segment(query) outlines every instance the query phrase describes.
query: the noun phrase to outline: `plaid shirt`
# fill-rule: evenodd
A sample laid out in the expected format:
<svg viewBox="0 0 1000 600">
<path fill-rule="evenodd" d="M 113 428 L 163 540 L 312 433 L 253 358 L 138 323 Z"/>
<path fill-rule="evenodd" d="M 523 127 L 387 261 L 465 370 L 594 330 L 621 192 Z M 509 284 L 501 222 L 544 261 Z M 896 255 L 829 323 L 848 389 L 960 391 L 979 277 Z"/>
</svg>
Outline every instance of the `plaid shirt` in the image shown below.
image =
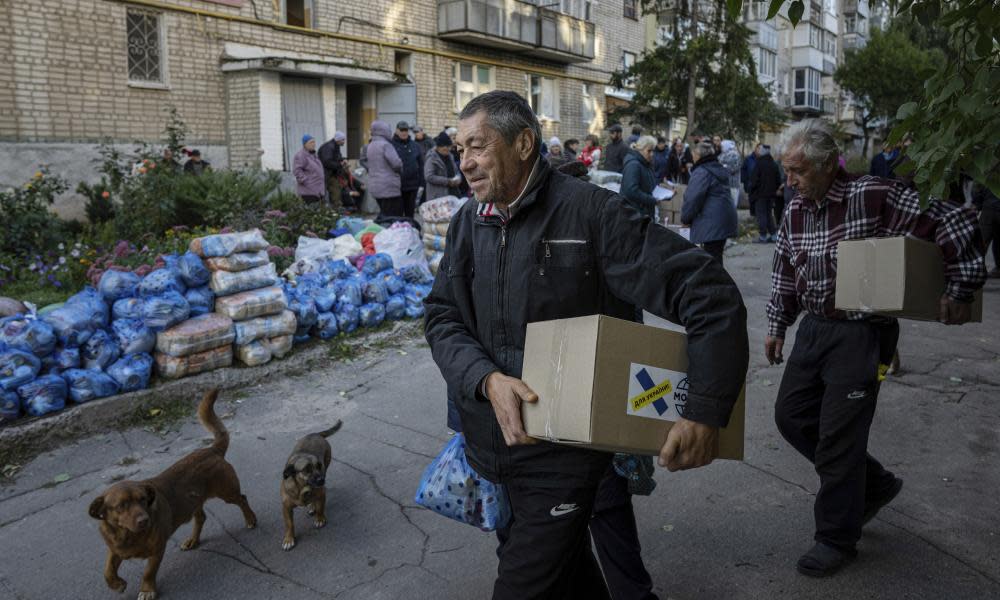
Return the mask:
<svg viewBox="0 0 1000 600">
<path fill-rule="evenodd" d="M 936 200 L 925 210 L 920 210 L 918 193 L 900 182 L 868 176 L 854 177 L 841 170 L 820 205 L 798 194 L 787 207 L 777 239 L 772 270 L 772 294 L 766 310 L 769 323 L 767 335 L 783 339 L 787 327 L 794 323 L 800 311 L 828 318 L 859 320 L 873 317 L 868 313 L 835 310 L 835 285 L 837 269 L 837 245 L 839 241 L 905 235 L 935 242 L 942 250 L 945 264 L 946 294 L 956 301 L 971 302 L 974 291 L 982 287 L 986 278 L 980 230 L 974 209 Z"/>
</svg>

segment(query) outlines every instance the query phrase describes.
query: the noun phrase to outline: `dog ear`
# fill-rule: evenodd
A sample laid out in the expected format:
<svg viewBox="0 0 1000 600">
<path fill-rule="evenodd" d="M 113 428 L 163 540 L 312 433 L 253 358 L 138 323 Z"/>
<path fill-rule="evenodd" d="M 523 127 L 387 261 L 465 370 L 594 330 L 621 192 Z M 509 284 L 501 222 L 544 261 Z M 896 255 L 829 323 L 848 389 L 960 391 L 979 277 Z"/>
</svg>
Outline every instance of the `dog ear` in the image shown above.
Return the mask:
<svg viewBox="0 0 1000 600">
<path fill-rule="evenodd" d="M 97 496 L 92 502 L 89 507 L 89 514 L 92 518 L 103 521 L 106 515 L 104 508 L 104 496 Z"/>
<path fill-rule="evenodd" d="M 147 506 L 152 506 L 155 500 L 156 496 L 156 489 L 151 485 L 147 484 L 142 487 L 146 496 L 146 500 Z"/>
<path fill-rule="evenodd" d="M 294 465 L 289 464 L 284 468 L 283 475 L 283 479 L 287 479 L 295 476 L 296 472 Z"/>
</svg>

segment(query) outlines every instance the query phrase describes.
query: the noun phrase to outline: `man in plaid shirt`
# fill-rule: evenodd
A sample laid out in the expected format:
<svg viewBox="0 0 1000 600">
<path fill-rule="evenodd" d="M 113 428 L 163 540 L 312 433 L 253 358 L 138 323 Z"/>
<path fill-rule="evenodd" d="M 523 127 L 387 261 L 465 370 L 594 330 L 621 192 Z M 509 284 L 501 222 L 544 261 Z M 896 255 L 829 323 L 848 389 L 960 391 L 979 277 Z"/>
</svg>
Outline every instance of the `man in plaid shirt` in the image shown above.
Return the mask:
<svg viewBox="0 0 1000 600">
<path fill-rule="evenodd" d="M 838 149 L 830 127 L 821 120 L 804 120 L 790 129 L 783 160 L 788 184 L 798 192 L 786 210 L 776 243 L 772 276 L 772 293 L 767 309 L 769 325 L 764 349 L 770 364 L 781 363 L 785 332 L 801 312 L 806 312 L 784 373 L 775 408 L 776 426 L 787 441 L 814 464 L 822 482 L 815 501 L 815 545 L 798 560 L 797 570 L 807 576 L 828 576 L 855 557 L 862 527 L 899 493 L 903 483 L 866 452 L 879 386 L 879 365 L 891 361 L 900 330 L 895 319 L 835 310 L 835 289 L 838 241 L 844 240 L 909 235 L 936 242 L 943 252 L 947 285 L 940 302 L 940 321 L 952 325 L 969 321 L 974 292 L 984 285 L 986 274 L 980 234 L 974 209 L 935 200 L 926 210 L 920 210 L 918 194 L 900 182 L 873 177 L 852 178 L 838 166 Z"/>
</svg>

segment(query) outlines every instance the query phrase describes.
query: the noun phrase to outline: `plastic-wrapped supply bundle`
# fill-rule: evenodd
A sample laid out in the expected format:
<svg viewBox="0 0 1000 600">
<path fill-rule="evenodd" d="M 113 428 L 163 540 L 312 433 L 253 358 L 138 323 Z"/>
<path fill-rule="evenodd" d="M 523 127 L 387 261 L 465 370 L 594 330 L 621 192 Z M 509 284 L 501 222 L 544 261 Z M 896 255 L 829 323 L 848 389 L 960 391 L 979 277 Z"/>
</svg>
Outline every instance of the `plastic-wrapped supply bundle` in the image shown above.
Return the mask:
<svg viewBox="0 0 1000 600">
<path fill-rule="evenodd" d="M 400 275 L 406 283 L 416 284 L 433 283 L 434 277 L 427 265 L 409 265 L 399 269 Z"/>
<path fill-rule="evenodd" d="M 277 315 L 252 319 L 234 323 L 235 338 L 234 342 L 238 347 L 258 340 L 293 334 L 298 326 L 295 315 L 291 310 L 285 310 Z"/>
<path fill-rule="evenodd" d="M 232 344 L 235 337 L 232 319 L 217 313 L 211 313 L 187 320 L 157 335 L 156 350 L 160 353 L 176 357 L 181 357 Z"/>
<path fill-rule="evenodd" d="M 146 326 L 155 331 L 161 331 L 187 319 L 190 314 L 190 307 L 184 296 L 177 292 L 170 291 L 160 296 L 146 298 L 143 307 L 143 321 Z"/>
<path fill-rule="evenodd" d="M 315 291 L 312 295 L 319 312 L 328 312 L 332 311 L 337 302 L 337 290 L 333 285 L 327 287 L 321 288 Z"/>
<path fill-rule="evenodd" d="M 377 233 L 374 238 L 374 245 L 377 252 L 389 255 L 396 268 L 413 265 L 425 265 L 426 261 L 423 252 L 423 246 L 420 233 L 408 223 L 396 223 L 389 228 Z"/>
<path fill-rule="evenodd" d="M 0 317 L 4 317 L 13 316 L 19 314 L 26 314 L 29 312 L 22 302 L 11 298 L 0 296 Z"/>
<path fill-rule="evenodd" d="M 272 286 L 278 282 L 278 276 L 273 262 L 266 265 L 239 272 L 213 271 L 211 277 L 210 287 L 217 296 L 226 296 L 240 292 Z"/>
<path fill-rule="evenodd" d="M 358 305 L 354 304 L 339 304 L 334 314 L 336 314 L 338 329 L 345 333 L 350 333 L 354 331 L 359 327 L 360 321 L 360 310 Z"/>
<path fill-rule="evenodd" d="M 151 272 L 142 279 L 137 288 L 138 295 L 142 297 L 159 296 L 171 292 L 182 294 L 186 291 L 186 287 L 182 280 L 179 271 L 172 267 L 164 267 Z"/>
<path fill-rule="evenodd" d="M 4 343 L 11 348 L 17 348 L 29 351 L 39 357 L 48 356 L 56 347 L 56 337 L 52 325 L 32 317 L 12 316 L 0 320 L 0 343 Z"/>
<path fill-rule="evenodd" d="M 71 369 L 64 372 L 62 376 L 68 385 L 68 395 L 73 402 L 80 403 L 117 394 L 121 388 L 116 380 L 106 373 L 83 369 Z"/>
<path fill-rule="evenodd" d="M 337 336 L 339 332 L 335 313 L 329 312 L 319 312 L 317 323 L 311 329 L 311 334 L 324 340 L 327 340 Z"/>
<path fill-rule="evenodd" d="M 422 227 L 422 233 L 429 233 L 442 236 L 446 236 L 448 231 L 449 226 L 449 222 L 425 222 Z"/>
<path fill-rule="evenodd" d="M 293 335 L 284 335 L 262 340 L 260 341 L 267 346 L 270 351 L 273 358 L 282 358 L 288 354 L 292 347 L 293 343 Z"/>
<path fill-rule="evenodd" d="M 102 371 L 119 358 L 121 351 L 117 342 L 106 330 L 99 330 L 91 336 L 81 350 L 82 367 L 89 370 Z"/>
<path fill-rule="evenodd" d="M 399 320 L 404 318 L 407 304 L 405 298 L 400 294 L 395 294 L 390 296 L 385 305 L 385 310 L 386 318 L 390 320 Z"/>
<path fill-rule="evenodd" d="M 341 217 L 336 224 L 336 228 L 349 230 L 352 235 L 356 234 L 366 227 L 371 222 L 366 222 L 364 219 L 356 217 Z"/>
<path fill-rule="evenodd" d="M 134 295 L 141 279 L 138 275 L 129 271 L 109 270 L 104 272 L 99 281 L 98 286 L 98 290 L 103 298 L 108 302 L 112 303 L 120 299 L 130 297 Z"/>
<path fill-rule="evenodd" d="M 375 303 L 384 304 L 388 299 L 390 294 L 386 284 L 383 280 L 377 278 L 373 278 L 364 286 L 363 295 L 363 300 L 367 303 Z"/>
<path fill-rule="evenodd" d="M 0 390 L 0 425 L 20 418 L 20 399 L 16 391 L 8 391 Z"/>
<path fill-rule="evenodd" d="M 391 269 L 388 269 L 377 274 L 376 277 L 382 279 L 385 283 L 390 294 L 396 294 L 402 292 L 406 284 L 405 280 Z"/>
<path fill-rule="evenodd" d="M 18 392 L 25 413 L 32 416 L 38 416 L 64 409 L 68 390 L 66 382 L 60 375 L 43 375 L 19 387 Z"/>
<path fill-rule="evenodd" d="M 123 298 L 114 302 L 112 309 L 112 316 L 113 320 L 126 319 L 142 319 L 144 302 L 143 298 Z"/>
<path fill-rule="evenodd" d="M 369 328 L 376 327 L 382 323 L 385 319 L 386 313 L 384 304 L 375 303 L 369 303 L 361 306 L 359 312 L 360 322 L 361 326 Z"/>
<path fill-rule="evenodd" d="M 20 386 L 31 381 L 39 372 L 41 368 L 41 360 L 29 352 L 16 349 L 7 349 L 0 351 L 0 389 L 7 391 L 15 390 Z"/>
<path fill-rule="evenodd" d="M 393 267 L 392 259 L 389 255 L 381 253 L 377 253 L 367 257 L 363 266 L 362 271 L 366 276 L 371 276 L 387 269 L 392 269 Z"/>
<path fill-rule="evenodd" d="M 136 354 L 123 357 L 111 365 L 105 372 L 119 384 L 121 393 L 131 392 L 144 389 L 148 386 L 152 371 L 153 359 L 150 354 Z"/>
<path fill-rule="evenodd" d="M 435 251 L 444 251 L 446 244 L 446 237 L 427 233 L 422 236 L 424 248 Z"/>
<path fill-rule="evenodd" d="M 202 258 L 195 254 L 189 251 L 179 257 L 177 264 L 177 270 L 185 286 L 189 288 L 196 287 L 200 287 L 208 284 L 210 277 L 210 273 L 203 262 Z"/>
<path fill-rule="evenodd" d="M 118 343 L 122 355 L 126 355 L 152 352 L 156 344 L 157 335 L 140 320 L 134 319 L 123 319 L 112 322 L 112 332 Z"/>
<path fill-rule="evenodd" d="M 305 329 L 305 333 L 301 333 L 297 331 L 293 338 L 293 344 L 299 344 L 307 342 L 312 338 L 308 333 L 309 329 Z"/>
<path fill-rule="evenodd" d="M 265 250 L 253 252 L 242 252 L 222 257 L 213 257 L 205 259 L 205 264 L 210 271 L 220 271 L 238 272 L 265 265 L 270 262 L 270 258 Z"/>
<path fill-rule="evenodd" d="M 254 252 L 267 249 L 268 244 L 259 230 L 255 229 L 250 231 L 212 235 L 192 240 L 189 247 L 190 251 L 202 257 L 220 257 L 229 256 L 236 253 Z"/>
<path fill-rule="evenodd" d="M 439 269 L 441 260 L 442 260 L 444 254 L 443 251 L 437 251 L 429 250 L 425 253 L 427 254 L 429 269 L 436 275 Z"/>
<path fill-rule="evenodd" d="M 81 355 L 80 348 L 76 347 L 65 348 L 61 347 L 57 347 L 54 352 L 42 360 L 43 369 L 47 372 L 57 374 L 69 369 L 75 369 L 81 367 Z"/>
<path fill-rule="evenodd" d="M 55 309 L 44 316 L 42 320 L 51 325 L 60 343 L 65 346 L 78 346 L 85 342 L 95 330 L 108 326 L 110 309 L 95 288 L 88 288 L 70 297 L 63 306 Z"/>
<path fill-rule="evenodd" d="M 326 261 L 321 267 L 320 271 L 325 275 L 328 281 L 340 280 L 348 277 L 358 272 L 349 262 L 344 259 Z"/>
<path fill-rule="evenodd" d="M 441 452 L 426 469 L 421 479 L 414 499 L 416 503 L 444 516 L 476 527 L 484 531 L 490 531 L 503 527 L 509 522 L 512 512 L 502 485 L 493 483 L 477 474 L 467 462 L 465 450 L 465 440 L 463 434 L 455 434 Z"/>
<path fill-rule="evenodd" d="M 425 309 L 422 304 L 412 305 L 408 303 L 405 309 L 405 317 L 408 319 L 418 319 L 423 317 L 425 313 Z"/>
<path fill-rule="evenodd" d="M 317 322 L 318 318 L 318 311 L 314 301 L 310 298 L 298 293 L 294 293 L 288 304 L 288 309 L 294 313 L 297 321 L 298 328 L 305 328 L 307 334 L 309 328 Z"/>
<path fill-rule="evenodd" d="M 215 295 L 207 285 L 201 287 L 189 288 L 185 294 L 185 298 L 188 302 L 190 307 L 190 316 L 197 316 L 214 312 L 215 300 Z"/>
<path fill-rule="evenodd" d="M 238 360 L 248 366 L 258 366 L 269 362 L 272 357 L 269 346 L 259 341 L 255 341 L 243 346 L 237 346 L 235 350 Z"/>
<path fill-rule="evenodd" d="M 106 327 L 108 325 L 110 316 L 110 306 L 95 288 L 88 286 L 81 291 L 70 297 L 65 303 L 64 307 L 75 307 L 87 314 L 90 321 L 95 329 Z"/>
<path fill-rule="evenodd" d="M 342 280 L 334 283 L 334 289 L 336 293 L 337 305 L 350 305 L 359 306 L 363 303 L 362 290 L 362 284 L 356 281 L 350 280 Z"/>
<path fill-rule="evenodd" d="M 261 288 L 215 299 L 215 312 L 227 316 L 233 320 L 238 321 L 278 313 L 287 308 L 286 296 L 281 287 L 273 286 L 274 287 Z"/>
<path fill-rule="evenodd" d="M 411 285 L 406 286 L 404 290 L 404 297 L 408 305 L 421 305 L 431 290 L 431 286 L 427 285 Z"/>
<path fill-rule="evenodd" d="M 227 345 L 202 352 L 182 357 L 175 357 L 160 353 L 155 354 L 155 360 L 157 372 L 162 378 L 174 379 L 233 365 L 233 345 Z"/>
</svg>

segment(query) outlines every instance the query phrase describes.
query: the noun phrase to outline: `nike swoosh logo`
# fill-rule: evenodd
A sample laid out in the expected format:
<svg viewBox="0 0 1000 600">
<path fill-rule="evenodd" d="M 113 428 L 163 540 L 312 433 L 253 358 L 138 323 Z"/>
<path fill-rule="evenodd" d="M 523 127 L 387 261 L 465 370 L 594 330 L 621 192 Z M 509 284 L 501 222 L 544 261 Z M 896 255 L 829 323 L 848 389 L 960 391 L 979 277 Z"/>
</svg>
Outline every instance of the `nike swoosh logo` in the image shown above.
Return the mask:
<svg viewBox="0 0 1000 600">
<path fill-rule="evenodd" d="M 579 509 L 579 506 L 575 504 L 561 504 L 561 505 L 554 507 L 550 510 L 550 515 L 554 517 L 558 517 L 575 511 Z"/>
</svg>

